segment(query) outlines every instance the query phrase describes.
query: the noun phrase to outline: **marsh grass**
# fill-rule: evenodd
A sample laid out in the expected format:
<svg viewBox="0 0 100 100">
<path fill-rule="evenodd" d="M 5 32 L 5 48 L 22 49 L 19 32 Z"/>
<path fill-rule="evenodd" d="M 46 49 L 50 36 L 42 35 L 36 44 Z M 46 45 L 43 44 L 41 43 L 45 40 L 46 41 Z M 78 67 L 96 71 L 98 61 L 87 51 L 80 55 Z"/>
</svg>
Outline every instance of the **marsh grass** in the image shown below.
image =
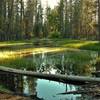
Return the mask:
<svg viewBox="0 0 100 100">
<path fill-rule="evenodd" d="M 35 71 L 36 67 L 32 60 L 33 59 L 20 58 L 16 58 L 14 59 L 10 59 L 0 60 L 0 65 L 2 66 L 9 67 L 17 69 L 20 69 L 25 70 L 23 69 L 31 70 Z"/>
<path fill-rule="evenodd" d="M 42 41 L 44 45 L 46 42 L 46 46 L 47 45 L 49 41 L 55 46 L 53 47 L 35 47 L 33 46 L 29 47 L 28 45 L 23 44 L 19 42 L 17 42 L 18 44 L 16 48 L 16 42 L 11 43 L 10 46 L 16 49 L 12 50 L 14 49 L 9 50 L 7 49 L 6 51 L 6 47 L 0 51 L 0 66 L 13 67 L 11 68 L 23 69 L 34 70 L 38 69 L 36 67 L 42 62 L 38 61 L 41 59 L 39 59 L 35 62 L 34 63 L 32 58 L 26 58 L 30 55 L 41 55 L 43 53 L 47 53 L 52 56 L 51 58 L 47 57 L 48 61 L 49 62 L 54 59 L 55 63 L 56 61 L 55 65 L 60 65 L 61 68 L 59 69 L 63 68 L 61 66 L 61 58 L 59 58 L 59 53 L 60 55 L 65 54 L 66 56 L 65 55 L 65 60 L 64 62 L 65 66 L 70 66 L 70 64 L 73 64 L 75 66 L 72 68 L 79 70 L 83 69 L 88 66 L 94 66 L 98 57 L 98 53 L 95 52 L 96 51 L 100 50 L 100 43 L 97 41 L 87 41 L 81 40 L 83 41 L 77 40 L 63 40 L 63 39 L 59 41 L 58 39 L 50 40 L 42 39 L 44 40 L 39 40 L 40 43 Z M 32 41 L 28 43 L 34 44 L 34 40 L 32 43 Z M 88 49 L 86 50 L 81 50 L 79 49 Z M 48 62 L 47 65 L 50 65 Z M 5 42 L 4 44 L 6 44 Z M 94 52 L 92 52 L 93 50 Z"/>
<path fill-rule="evenodd" d="M 28 46 L 36 48 L 34 47 L 60 47 L 71 48 L 80 49 L 89 50 L 100 51 L 100 42 L 98 41 L 94 41 L 80 40 L 65 39 L 47 39 L 43 38 L 45 39 L 38 39 L 23 41 L 14 41 L 4 42 L 0 42 L 0 48 L 3 47 L 3 48 L 6 47 L 13 47 L 10 49 L 14 48 L 18 49 L 23 48 L 29 47 Z"/>
</svg>

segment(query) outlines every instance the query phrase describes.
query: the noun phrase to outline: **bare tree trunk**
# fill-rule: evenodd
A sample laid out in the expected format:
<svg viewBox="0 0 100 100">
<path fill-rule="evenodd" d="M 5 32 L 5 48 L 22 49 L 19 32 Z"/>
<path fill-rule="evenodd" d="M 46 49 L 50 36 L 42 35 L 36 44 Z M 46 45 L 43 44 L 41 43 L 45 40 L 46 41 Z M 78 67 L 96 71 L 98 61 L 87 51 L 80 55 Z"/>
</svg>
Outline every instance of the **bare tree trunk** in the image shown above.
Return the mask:
<svg viewBox="0 0 100 100">
<path fill-rule="evenodd" d="M 99 34 L 98 38 L 100 42 L 100 0 L 98 0 L 98 30 Z"/>
</svg>

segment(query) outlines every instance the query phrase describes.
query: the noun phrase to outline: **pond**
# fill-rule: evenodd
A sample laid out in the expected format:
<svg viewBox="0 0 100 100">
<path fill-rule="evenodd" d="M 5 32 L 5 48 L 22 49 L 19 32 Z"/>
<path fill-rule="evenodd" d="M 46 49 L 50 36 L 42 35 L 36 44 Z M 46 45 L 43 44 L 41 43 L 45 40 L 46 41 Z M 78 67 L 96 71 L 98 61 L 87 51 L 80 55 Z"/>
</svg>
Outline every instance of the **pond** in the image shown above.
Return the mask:
<svg viewBox="0 0 100 100">
<path fill-rule="evenodd" d="M 31 87 L 31 91 L 27 85 L 26 83 L 26 87 L 28 88 L 25 88 L 24 91 L 25 94 L 29 94 L 34 93 L 32 91 L 36 90 L 35 91 L 35 93 L 36 93 L 38 98 L 42 98 L 44 100 L 79 100 L 79 98 L 83 98 L 85 97 L 80 94 L 75 94 L 77 95 L 70 94 L 62 95 L 59 93 L 63 93 L 67 91 L 67 92 L 70 91 L 74 91 L 79 89 L 80 87 L 68 84 L 65 84 L 52 81 L 45 80 L 37 79 L 35 84 L 36 86 L 37 87 L 33 90 Z"/>
<path fill-rule="evenodd" d="M 75 75 L 84 76 L 90 76 L 91 78 L 92 74 L 91 73 L 96 70 L 96 66 L 98 55 L 98 53 L 94 51 L 81 50 L 77 49 L 59 48 L 61 49 L 56 48 L 50 49 L 52 48 L 45 47 L 45 48 L 41 50 L 41 52 L 35 51 L 31 48 L 28 48 L 28 52 L 24 53 L 22 53 L 24 51 L 20 49 L 20 50 L 15 53 L 17 53 L 21 52 L 21 54 L 22 55 L 14 56 L 16 57 L 12 56 L 14 50 L 10 50 L 2 51 L 4 55 L 4 52 L 8 52 L 7 55 L 10 52 L 9 56 L 8 56 L 4 58 L 0 57 L 0 65 L 10 67 L 26 70 L 30 70 L 42 73 L 55 74 Z M 9 81 L 10 79 L 11 81 L 9 82 L 5 81 L 3 77 L 1 78 L 0 76 L 0 81 L 1 85 L 3 84 L 8 88 L 13 91 L 17 94 L 21 94 L 29 96 L 36 96 L 37 100 L 91 100 L 91 98 L 94 98 L 90 95 L 78 94 L 60 94 L 62 93 L 74 91 L 83 90 L 84 88 L 83 86 L 61 83 L 47 80 L 37 79 L 32 77 L 24 76 L 10 75 Z M 40 49 L 38 50 L 40 51 Z"/>
</svg>

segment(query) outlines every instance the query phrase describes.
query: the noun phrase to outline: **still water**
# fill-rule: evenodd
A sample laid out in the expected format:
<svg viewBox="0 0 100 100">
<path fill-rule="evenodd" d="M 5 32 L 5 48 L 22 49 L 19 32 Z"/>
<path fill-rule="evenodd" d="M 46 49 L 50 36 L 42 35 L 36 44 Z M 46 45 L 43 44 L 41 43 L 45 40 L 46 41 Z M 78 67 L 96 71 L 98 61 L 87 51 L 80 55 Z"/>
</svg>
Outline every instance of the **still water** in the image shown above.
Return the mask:
<svg viewBox="0 0 100 100">
<path fill-rule="evenodd" d="M 40 54 L 37 55 L 33 53 L 34 54 L 24 57 L 27 59 L 32 59 L 32 60 L 35 65 L 37 69 L 36 70 L 37 72 L 41 72 L 51 74 L 56 74 L 60 73 L 61 74 L 76 75 L 80 75 L 87 76 L 85 75 L 91 76 L 92 71 L 95 70 L 96 56 L 97 58 L 98 54 L 97 52 L 89 51 L 83 51 L 77 50 L 79 51 L 66 51 L 55 53 L 48 53 L 44 52 Z M 23 93 L 27 95 L 28 94 L 33 94 L 34 91 L 35 93 L 38 98 L 42 98 L 44 100 L 91 100 L 92 97 L 92 99 L 94 98 L 90 95 L 74 94 L 68 94 L 62 95 L 58 93 L 63 93 L 68 92 L 82 90 L 83 88 L 82 86 L 78 86 L 69 84 L 60 83 L 47 80 L 37 79 L 30 78 L 26 77 L 24 77 L 24 86 Z"/>
<path fill-rule="evenodd" d="M 50 81 L 46 80 L 42 80 L 38 79 L 36 83 L 37 84 L 36 89 L 37 95 L 39 98 L 43 98 L 45 100 L 67 100 L 65 99 L 70 100 L 76 100 L 80 97 L 82 96 L 80 95 L 72 95 L 74 94 L 68 95 L 59 95 L 57 94 L 66 92 L 66 88 L 68 91 L 73 91 L 77 90 L 75 86 L 73 85 L 69 85 L 68 83 L 68 85 L 61 83 Z M 29 92 L 27 91 L 23 91 L 27 93 Z"/>
<path fill-rule="evenodd" d="M 58 52 L 48 53 L 45 51 L 39 54 L 35 54 L 33 51 L 31 54 L 21 57 L 19 61 L 18 58 L 9 60 L 9 63 L 7 60 L 7 66 L 11 65 L 9 64 L 19 66 L 22 62 L 24 58 L 24 62 L 23 65 L 24 70 L 31 70 L 43 73 L 54 74 L 60 74 L 73 75 L 92 76 L 91 74 L 96 68 L 96 60 L 98 56 L 98 53 L 93 51 L 79 50 L 73 50 L 75 49 L 71 50 Z M 15 92 L 18 94 L 22 94 L 30 96 L 30 95 L 33 96 L 35 95 L 38 99 L 35 100 L 91 100 L 94 98 L 90 95 L 78 94 L 59 94 L 62 93 L 74 91 L 77 91 L 83 89 L 83 87 L 70 84 L 66 84 L 52 81 L 39 79 L 36 79 L 32 77 L 24 76 L 19 76 L 17 75 L 13 76 L 12 74 L 11 82 L 12 82 L 11 84 L 3 79 L 3 77 L 0 77 L 1 80 L 0 81 L 1 84 L 5 84 L 6 87 Z M 29 63 L 30 65 L 31 63 L 31 68 L 30 68 L 25 68 L 25 63 L 27 67 Z M 5 65 L 6 65 L 6 61 L 4 64 Z M 34 68 L 33 70 L 32 68 L 33 66 Z M 3 63 L 1 64 L 3 65 Z M 6 77 L 5 75 L 4 77 Z M 8 79 L 8 76 L 7 77 Z"/>
<path fill-rule="evenodd" d="M 95 100 L 93 96 L 88 94 L 87 95 L 85 94 L 60 94 L 62 93 L 71 92 L 81 90 L 83 89 L 83 86 L 79 86 L 70 84 L 66 84 L 52 81 L 39 79 L 35 79 L 35 80 L 33 79 L 34 80 L 33 82 L 31 77 L 29 80 L 28 77 L 24 80 L 24 84 L 23 93 L 26 95 L 32 95 L 36 94 L 36 97 L 40 100 L 93 100 L 91 99 Z"/>
</svg>

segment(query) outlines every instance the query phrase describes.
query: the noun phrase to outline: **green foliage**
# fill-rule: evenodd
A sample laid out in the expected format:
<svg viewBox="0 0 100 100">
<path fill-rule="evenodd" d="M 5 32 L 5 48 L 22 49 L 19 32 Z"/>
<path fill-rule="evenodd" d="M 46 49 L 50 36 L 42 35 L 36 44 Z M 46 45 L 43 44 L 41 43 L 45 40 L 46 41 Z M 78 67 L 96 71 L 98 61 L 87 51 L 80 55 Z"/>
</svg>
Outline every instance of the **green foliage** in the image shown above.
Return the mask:
<svg viewBox="0 0 100 100">
<path fill-rule="evenodd" d="M 61 36 L 59 32 L 51 32 L 49 36 L 49 38 L 59 38 L 57 39 L 61 38 Z"/>
<path fill-rule="evenodd" d="M 100 3 L 96 4 L 95 0 L 59 0 L 59 1 L 58 5 L 53 8 L 53 9 L 49 7 L 49 4 L 45 5 L 47 6 L 46 8 L 42 6 L 42 2 L 46 2 L 43 0 L 2 0 L 0 3 L 0 41 L 7 40 L 5 41 L 16 40 L 36 38 L 42 38 L 50 36 L 48 37 L 52 38 L 58 38 L 62 37 L 65 38 L 83 39 L 90 39 L 94 40 L 98 38 L 99 40 L 100 36 L 98 33 L 97 20 L 97 14 L 96 16 L 97 11 L 99 11 L 98 16 L 98 24 L 100 23 L 99 19 L 100 13 L 99 7 Z M 59 33 L 60 31 L 60 35 Z"/>
</svg>

